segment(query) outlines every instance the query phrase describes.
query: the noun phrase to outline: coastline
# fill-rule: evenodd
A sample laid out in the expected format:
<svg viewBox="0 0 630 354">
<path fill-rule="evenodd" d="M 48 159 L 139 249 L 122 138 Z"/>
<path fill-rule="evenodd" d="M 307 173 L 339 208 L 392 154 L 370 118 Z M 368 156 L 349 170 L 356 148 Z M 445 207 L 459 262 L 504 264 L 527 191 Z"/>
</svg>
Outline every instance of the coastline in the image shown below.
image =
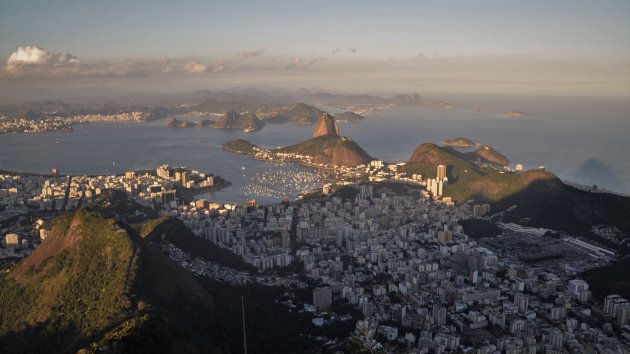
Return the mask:
<svg viewBox="0 0 630 354">
<path fill-rule="evenodd" d="M 246 152 L 242 152 L 227 148 L 222 147 L 223 150 L 229 152 L 246 156 L 254 160 L 266 162 L 277 163 L 295 163 L 303 166 L 308 167 L 332 171 L 341 172 L 337 170 L 339 167 L 328 165 L 324 166 L 310 163 L 302 160 L 296 159 L 289 159 L 281 161 L 278 161 L 270 159 L 257 157 L 251 154 Z"/>
</svg>

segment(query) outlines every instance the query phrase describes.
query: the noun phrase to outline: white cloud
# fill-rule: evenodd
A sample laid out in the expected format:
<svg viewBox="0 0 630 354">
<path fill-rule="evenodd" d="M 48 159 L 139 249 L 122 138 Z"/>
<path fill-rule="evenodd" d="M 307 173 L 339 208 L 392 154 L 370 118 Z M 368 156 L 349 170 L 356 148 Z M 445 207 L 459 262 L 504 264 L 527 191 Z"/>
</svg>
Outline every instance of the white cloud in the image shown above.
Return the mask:
<svg viewBox="0 0 630 354">
<path fill-rule="evenodd" d="M 34 46 L 20 47 L 8 57 L 6 64 L 5 69 L 10 75 L 19 76 L 25 72 L 32 72 L 36 73 L 44 71 L 57 70 L 63 70 L 62 67 L 71 67 L 79 65 L 79 59 L 75 56 L 69 53 L 50 52 L 45 49 Z"/>
<path fill-rule="evenodd" d="M 26 46 L 24 47 L 18 47 L 18 49 L 10 55 L 6 62 L 7 66 L 28 65 L 71 65 L 78 64 L 79 62 L 78 58 L 70 53 L 50 52 L 44 49 L 34 46 Z"/>
<path fill-rule="evenodd" d="M 190 73 L 204 73 L 208 71 L 208 67 L 207 66 L 196 61 L 191 61 L 183 65 L 183 71 Z"/>
</svg>

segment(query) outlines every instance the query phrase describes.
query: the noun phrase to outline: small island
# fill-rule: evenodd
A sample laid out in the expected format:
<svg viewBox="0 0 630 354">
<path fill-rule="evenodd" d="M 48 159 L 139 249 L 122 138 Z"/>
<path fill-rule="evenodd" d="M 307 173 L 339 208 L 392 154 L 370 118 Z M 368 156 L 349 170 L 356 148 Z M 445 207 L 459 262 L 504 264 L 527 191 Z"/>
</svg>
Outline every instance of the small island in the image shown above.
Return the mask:
<svg viewBox="0 0 630 354">
<path fill-rule="evenodd" d="M 473 141 L 467 138 L 460 137 L 458 138 L 446 139 L 441 143 L 447 146 L 456 147 L 471 147 L 476 145 Z"/>
<path fill-rule="evenodd" d="M 191 127 L 196 126 L 196 123 L 188 121 L 181 121 L 175 118 L 173 118 L 167 122 L 165 126 L 169 128 L 184 127 Z"/>
<path fill-rule="evenodd" d="M 206 127 L 211 126 L 217 123 L 216 122 L 216 121 L 209 119 L 204 119 L 198 124 L 202 127 Z"/>
<path fill-rule="evenodd" d="M 421 105 L 423 107 L 433 109 L 455 109 L 456 105 L 452 103 L 445 101 L 441 100 L 429 99 L 423 99 Z"/>
<path fill-rule="evenodd" d="M 235 129 L 240 129 L 246 132 L 251 132 L 259 130 L 264 126 L 264 123 L 260 120 L 256 114 L 252 113 L 242 113 L 240 114 L 234 111 L 229 111 L 222 115 L 219 120 L 212 126 L 216 128 Z"/>
<path fill-rule="evenodd" d="M 365 119 L 365 117 L 361 115 L 351 111 L 347 111 L 347 112 L 340 113 L 335 115 L 334 117 L 337 122 L 346 122 L 344 123 L 351 122 L 357 122 L 361 121 Z"/>
<path fill-rule="evenodd" d="M 525 114 L 519 111 L 510 111 L 505 113 L 504 112 L 504 116 L 509 117 L 521 117 Z"/>
</svg>

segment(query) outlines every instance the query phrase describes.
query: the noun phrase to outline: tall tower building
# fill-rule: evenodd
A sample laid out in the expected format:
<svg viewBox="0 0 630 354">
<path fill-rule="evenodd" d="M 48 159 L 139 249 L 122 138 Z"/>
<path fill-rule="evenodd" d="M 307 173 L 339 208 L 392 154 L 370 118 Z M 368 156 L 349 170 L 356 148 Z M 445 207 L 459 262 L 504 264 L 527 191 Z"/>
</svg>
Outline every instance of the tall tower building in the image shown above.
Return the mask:
<svg viewBox="0 0 630 354">
<path fill-rule="evenodd" d="M 187 186 L 188 178 L 187 172 L 185 171 L 183 172 L 181 172 L 181 183 L 184 188 L 188 187 Z"/>
<path fill-rule="evenodd" d="M 441 164 L 437 166 L 437 177 L 438 181 L 442 181 L 446 176 L 446 166 L 442 164 Z"/>
<path fill-rule="evenodd" d="M 432 310 L 432 317 L 434 321 L 435 325 L 440 326 L 444 325 L 446 323 L 447 309 L 443 306 L 439 304 L 434 304 Z"/>
<path fill-rule="evenodd" d="M 521 313 L 525 313 L 527 311 L 528 307 L 529 300 L 529 296 L 521 293 L 516 293 L 514 297 L 514 304 L 519 308 L 519 312 Z"/>
</svg>

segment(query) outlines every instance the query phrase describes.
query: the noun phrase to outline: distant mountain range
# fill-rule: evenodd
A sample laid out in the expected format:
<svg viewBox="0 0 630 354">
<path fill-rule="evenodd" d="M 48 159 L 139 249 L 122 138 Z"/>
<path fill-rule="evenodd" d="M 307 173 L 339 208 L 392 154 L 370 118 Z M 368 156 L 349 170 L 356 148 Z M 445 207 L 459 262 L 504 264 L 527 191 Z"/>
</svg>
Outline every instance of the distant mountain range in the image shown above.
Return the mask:
<svg viewBox="0 0 630 354">
<path fill-rule="evenodd" d="M 224 113 L 230 111 L 255 113 L 263 120 L 301 124 L 313 124 L 324 111 L 312 106 L 331 105 L 375 105 L 420 106 L 441 109 L 454 108 L 452 104 L 439 100 L 425 99 L 417 93 L 396 95 L 389 98 L 363 94 L 359 95 L 336 94 L 319 91 L 272 89 L 263 90 L 251 88 L 240 90 L 223 91 L 213 90 L 201 90 L 187 94 L 139 100 L 112 101 L 81 103 L 70 103 L 59 101 L 26 102 L 20 104 L 0 105 L 0 114 L 13 118 L 43 119 L 49 116 L 58 116 L 65 117 L 90 114 L 114 114 L 134 111 L 148 113 L 147 120 L 152 120 L 194 112 Z M 356 121 L 358 117 L 350 117 Z"/>
<path fill-rule="evenodd" d="M 282 123 L 287 122 L 295 124 L 302 124 L 309 125 L 315 123 L 322 114 L 327 113 L 317 108 L 317 107 L 301 102 L 284 108 L 279 108 L 276 115 L 268 120 L 277 123 Z"/>
<path fill-rule="evenodd" d="M 103 103 L 73 104 L 60 101 L 42 101 L 40 102 L 26 102 L 21 104 L 5 105 L 0 105 L 0 115 L 4 115 L 10 118 L 24 118 L 38 120 L 53 116 L 66 117 L 81 115 L 108 115 L 121 113 L 136 112 L 148 113 L 147 120 L 154 120 L 185 112 L 185 110 L 180 107 L 157 104 L 155 105 L 149 105 L 141 103 L 121 103 L 109 101 Z"/>
</svg>

